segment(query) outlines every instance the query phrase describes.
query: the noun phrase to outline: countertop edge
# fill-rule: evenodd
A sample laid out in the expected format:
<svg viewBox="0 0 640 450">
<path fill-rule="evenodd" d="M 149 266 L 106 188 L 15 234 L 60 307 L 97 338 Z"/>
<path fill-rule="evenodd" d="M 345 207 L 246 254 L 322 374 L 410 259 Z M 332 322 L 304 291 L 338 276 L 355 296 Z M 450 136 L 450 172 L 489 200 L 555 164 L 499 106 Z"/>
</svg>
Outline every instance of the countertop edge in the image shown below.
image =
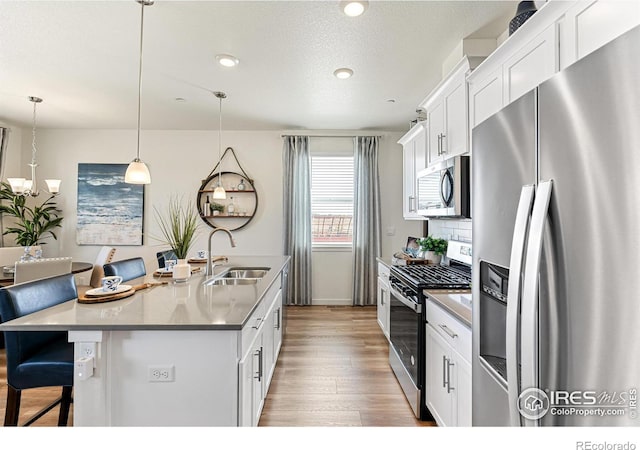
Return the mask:
<svg viewBox="0 0 640 450">
<path fill-rule="evenodd" d="M 423 292 L 427 299 L 432 301 L 443 309 L 457 320 L 467 327 L 471 329 L 472 328 L 472 324 L 471 320 L 467 319 L 445 302 L 435 296 L 434 292 L 430 292 L 430 290 L 424 290 Z"/>
</svg>

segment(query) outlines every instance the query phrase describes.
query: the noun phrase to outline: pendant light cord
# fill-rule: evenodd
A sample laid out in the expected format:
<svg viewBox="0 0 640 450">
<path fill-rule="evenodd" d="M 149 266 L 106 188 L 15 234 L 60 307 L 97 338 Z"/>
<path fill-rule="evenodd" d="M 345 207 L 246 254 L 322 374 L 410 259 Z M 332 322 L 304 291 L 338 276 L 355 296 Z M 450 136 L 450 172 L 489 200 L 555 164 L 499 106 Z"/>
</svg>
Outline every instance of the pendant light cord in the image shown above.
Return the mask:
<svg viewBox="0 0 640 450">
<path fill-rule="evenodd" d="M 221 180 L 222 166 L 221 142 L 222 122 L 222 96 L 220 96 L 219 99 L 219 167 L 220 165 L 219 169 L 218 186 L 222 186 Z"/>
<path fill-rule="evenodd" d="M 140 37 L 139 60 L 139 67 L 138 90 L 138 101 L 137 124 L 137 152 L 136 161 L 140 161 L 140 144 L 141 122 L 141 103 L 142 81 L 143 55 L 143 39 L 144 17 L 144 12 L 145 2 L 144 0 L 140 2 L 141 6 L 141 18 Z"/>
<path fill-rule="evenodd" d="M 31 164 L 34 165 L 36 164 L 36 151 L 37 153 L 36 144 L 36 107 L 37 103 L 35 100 L 33 103 L 33 117 L 32 138 L 32 157 Z"/>
</svg>

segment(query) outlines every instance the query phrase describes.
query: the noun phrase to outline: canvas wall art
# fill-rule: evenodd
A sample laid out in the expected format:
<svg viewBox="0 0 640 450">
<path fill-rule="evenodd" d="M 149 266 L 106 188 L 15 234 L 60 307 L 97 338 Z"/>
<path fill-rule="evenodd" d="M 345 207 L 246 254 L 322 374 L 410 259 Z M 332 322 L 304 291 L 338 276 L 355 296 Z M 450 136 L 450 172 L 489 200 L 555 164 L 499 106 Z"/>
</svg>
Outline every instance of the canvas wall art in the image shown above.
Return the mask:
<svg viewBox="0 0 640 450">
<path fill-rule="evenodd" d="M 142 245 L 143 234 L 144 185 L 125 184 L 124 177 L 128 164 L 108 164 L 78 163 L 77 223 L 77 244 L 82 245 Z"/>
</svg>

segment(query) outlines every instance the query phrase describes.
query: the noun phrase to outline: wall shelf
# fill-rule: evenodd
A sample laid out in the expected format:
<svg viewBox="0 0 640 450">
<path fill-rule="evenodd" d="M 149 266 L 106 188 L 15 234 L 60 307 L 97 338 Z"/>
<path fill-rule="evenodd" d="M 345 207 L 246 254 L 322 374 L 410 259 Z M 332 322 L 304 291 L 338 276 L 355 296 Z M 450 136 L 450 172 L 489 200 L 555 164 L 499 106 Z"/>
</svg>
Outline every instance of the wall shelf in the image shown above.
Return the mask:
<svg viewBox="0 0 640 450">
<path fill-rule="evenodd" d="M 254 218 L 258 205 L 258 198 L 257 193 L 251 179 L 244 173 L 225 171 L 221 175 L 217 172 L 210 175 L 207 179 L 203 180 L 197 194 L 196 204 L 200 213 L 200 218 L 209 226 L 213 228 L 223 227 L 233 231 L 238 230 L 246 226 Z M 207 200 L 209 196 L 209 202 L 224 205 L 225 209 L 224 214 L 214 216 L 208 211 L 203 210 Z M 222 184 L 227 194 L 227 199 L 223 200 L 214 200 L 212 194 L 218 183 L 219 176 L 221 176 Z M 237 215 L 231 215 L 227 214 L 226 210 L 231 201 L 232 196 Z M 240 182 L 242 179 L 246 187 L 245 191 L 236 189 L 236 187 Z"/>
</svg>

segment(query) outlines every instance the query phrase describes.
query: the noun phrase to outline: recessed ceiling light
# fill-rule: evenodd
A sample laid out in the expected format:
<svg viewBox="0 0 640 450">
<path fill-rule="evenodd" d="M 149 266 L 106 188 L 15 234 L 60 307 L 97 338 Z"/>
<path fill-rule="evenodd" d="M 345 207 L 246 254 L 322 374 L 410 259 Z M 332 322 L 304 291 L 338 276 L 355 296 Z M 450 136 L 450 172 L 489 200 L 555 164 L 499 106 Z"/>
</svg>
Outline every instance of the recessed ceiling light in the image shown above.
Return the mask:
<svg viewBox="0 0 640 450">
<path fill-rule="evenodd" d="M 340 68 L 334 71 L 334 76 L 335 76 L 340 79 L 345 79 L 350 78 L 353 74 L 353 70 L 352 70 L 348 68 Z"/>
<path fill-rule="evenodd" d="M 351 17 L 355 17 L 359 16 L 364 13 L 368 6 L 368 1 L 361 0 L 359 1 L 349 0 L 351 1 L 343 1 L 339 4 L 341 8 L 346 15 Z"/>
<path fill-rule="evenodd" d="M 394 103 L 397 101 L 394 99 L 388 99 L 387 102 L 390 103 Z"/>
<path fill-rule="evenodd" d="M 176 97 L 175 100 L 177 102 L 186 102 L 186 99 L 181 97 Z"/>
<path fill-rule="evenodd" d="M 220 55 L 216 55 L 216 59 L 219 63 L 220 64 L 226 67 L 232 67 L 236 66 L 239 62 L 238 58 L 234 57 L 233 55 L 225 54 L 218 54 Z"/>
</svg>

